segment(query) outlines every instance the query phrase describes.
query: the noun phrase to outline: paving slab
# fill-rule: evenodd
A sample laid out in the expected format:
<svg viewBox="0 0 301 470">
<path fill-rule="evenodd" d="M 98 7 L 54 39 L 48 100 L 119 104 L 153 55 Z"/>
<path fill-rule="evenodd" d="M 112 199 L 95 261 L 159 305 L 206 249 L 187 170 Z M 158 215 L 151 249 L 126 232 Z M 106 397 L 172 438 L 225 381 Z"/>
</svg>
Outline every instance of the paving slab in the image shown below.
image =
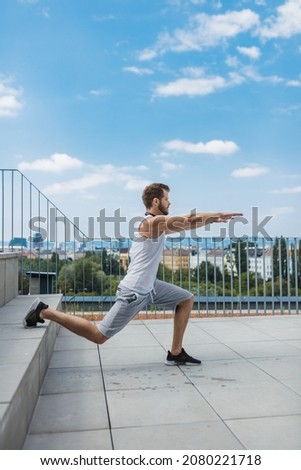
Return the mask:
<svg viewBox="0 0 301 470">
<path fill-rule="evenodd" d="M 271 333 L 272 336 L 278 339 L 283 340 L 289 340 L 300 339 L 301 337 L 301 328 L 296 327 L 292 327 L 288 328 L 283 327 L 278 329 L 274 329 Z"/>
<path fill-rule="evenodd" d="M 100 347 L 100 354 L 101 362 L 103 366 L 111 366 L 115 365 L 126 366 L 134 364 L 146 365 L 155 364 L 162 364 L 165 359 L 167 354 L 165 349 L 158 345 L 156 346 L 147 346 L 140 350 L 135 346 L 129 347 L 123 348 L 125 347 L 106 348 Z"/>
<path fill-rule="evenodd" d="M 201 368 L 185 366 L 181 366 L 181 368 L 192 383 L 200 388 L 206 385 L 212 385 L 214 389 L 218 383 L 221 384 L 234 383 L 238 385 L 243 384 L 251 384 L 266 381 L 267 377 L 266 373 L 254 364 L 242 358 L 229 360 L 227 359 L 221 360 L 209 361 L 205 362 Z"/>
<path fill-rule="evenodd" d="M 248 324 L 243 324 L 239 321 L 232 320 L 230 324 L 224 323 L 220 324 L 203 322 L 200 326 L 202 330 L 204 330 L 218 340 L 224 343 L 232 342 L 251 341 L 267 341 L 272 339 L 268 333 L 260 331 L 254 328 Z"/>
<path fill-rule="evenodd" d="M 269 450 L 292 450 L 301 449 L 301 413 L 300 415 L 296 415 L 265 417 L 252 419 L 230 420 L 226 421 L 227 426 L 233 431 L 234 435 L 239 436 L 239 438 L 245 447 L 250 450 L 254 449 Z"/>
<path fill-rule="evenodd" d="M 301 339 L 296 339 L 298 340 L 286 340 L 282 342 L 285 344 L 287 344 L 295 347 L 299 349 L 301 349 Z"/>
<path fill-rule="evenodd" d="M 120 427 L 157 425 L 187 423 L 191 423 L 203 421 L 218 421 L 219 419 L 213 408 L 208 403 L 201 395 L 195 387 L 190 384 L 183 386 L 179 386 L 175 389 L 171 388 L 144 389 L 108 391 L 107 396 L 111 422 L 113 428 Z"/>
<path fill-rule="evenodd" d="M 301 355 L 293 357 L 288 357 L 285 355 L 271 358 L 268 357 L 264 358 L 252 359 L 251 362 L 259 368 L 270 376 L 281 381 L 287 379 L 296 379 L 296 371 L 300 371 L 299 373 L 299 377 L 301 380 Z"/>
<path fill-rule="evenodd" d="M 103 385 L 100 367 L 88 367 L 72 367 L 52 368 L 48 369 L 41 391 L 41 395 L 58 394 L 75 392 L 98 391 L 103 390 Z"/>
<path fill-rule="evenodd" d="M 91 367 L 95 366 L 99 366 L 99 357 L 97 349 L 95 345 L 93 349 L 74 349 L 70 350 L 68 349 L 64 351 L 60 350 L 58 351 L 54 351 L 48 368 L 55 368 L 78 367 L 87 366 Z"/>
<path fill-rule="evenodd" d="M 297 394 L 301 395 L 301 377 L 299 376 L 300 377 L 289 379 L 282 380 L 280 381 L 290 389 L 296 392 Z"/>
<path fill-rule="evenodd" d="M 147 426 L 137 427 L 117 428 L 113 429 L 112 433 L 115 449 L 156 450 L 192 450 L 231 449 L 235 450 L 244 449 L 240 441 L 226 425 L 220 421 L 201 421 L 201 422 Z"/>
<path fill-rule="evenodd" d="M 128 325 L 117 335 L 113 337 L 108 341 L 102 345 L 102 349 L 121 347 L 125 348 L 130 347 L 145 347 L 158 346 L 159 344 L 155 337 L 142 322 L 136 324 L 134 320 L 132 323 Z"/>
<path fill-rule="evenodd" d="M 191 345 L 208 344 L 215 343 L 216 345 L 220 341 L 213 336 L 197 326 L 199 325 L 194 323 L 189 323 L 187 327 L 185 336 L 186 336 L 185 342 L 186 346 Z M 149 330 L 156 338 L 158 342 L 166 348 L 164 349 L 169 349 L 170 347 L 173 331 L 173 324 L 172 320 L 167 323 L 158 323 L 152 324 L 150 320 L 146 325 Z"/>
<path fill-rule="evenodd" d="M 83 431 L 87 430 L 108 429 L 109 427 L 108 418 L 106 410 L 104 395 L 103 391 L 88 391 L 90 392 L 52 394 L 48 395 L 40 395 L 29 430 L 29 434 L 36 434 L 58 432 Z"/>
<path fill-rule="evenodd" d="M 84 338 L 76 336 L 70 332 L 69 331 L 67 335 L 64 330 L 65 329 L 60 329 L 64 331 L 59 333 L 55 346 L 55 351 L 79 350 L 93 349 L 94 350 L 96 349 L 96 345 L 90 341 Z"/>
<path fill-rule="evenodd" d="M 245 358 L 263 358 L 289 356 L 296 356 L 300 355 L 300 350 L 294 346 L 282 341 L 276 340 L 261 341 L 229 342 L 225 338 L 225 342 L 228 347 L 235 352 Z"/>
<path fill-rule="evenodd" d="M 288 415 L 297 414 L 301 414 L 301 397 L 284 385 L 273 379 L 268 377 L 265 381 L 251 383 L 237 382 L 229 382 L 218 381 L 214 383 L 203 385 L 195 384 L 207 401 L 223 420 L 238 418 L 248 418 Z"/>
<path fill-rule="evenodd" d="M 69 450 L 96 450 L 94 449 L 108 450 L 112 450 L 111 435 L 110 430 L 101 430 L 97 430 L 64 432 L 54 432 L 47 434 L 30 434 L 28 435 L 24 445 L 24 450 Z"/>
<path fill-rule="evenodd" d="M 140 364 L 131 364 L 123 366 L 111 366 L 103 368 L 105 380 L 105 386 L 107 391 L 112 390 L 132 390 L 136 389 L 147 390 L 154 390 L 168 388 L 173 388 L 173 389 L 190 384 L 186 377 L 178 367 L 166 367 L 161 360 L 161 364 L 145 364 L 143 368 Z"/>
<path fill-rule="evenodd" d="M 207 361 L 224 360 L 241 359 L 240 355 L 232 349 L 227 345 L 220 343 L 206 344 L 190 345 L 186 348 L 190 355 L 202 360 L 203 366 Z"/>
</svg>

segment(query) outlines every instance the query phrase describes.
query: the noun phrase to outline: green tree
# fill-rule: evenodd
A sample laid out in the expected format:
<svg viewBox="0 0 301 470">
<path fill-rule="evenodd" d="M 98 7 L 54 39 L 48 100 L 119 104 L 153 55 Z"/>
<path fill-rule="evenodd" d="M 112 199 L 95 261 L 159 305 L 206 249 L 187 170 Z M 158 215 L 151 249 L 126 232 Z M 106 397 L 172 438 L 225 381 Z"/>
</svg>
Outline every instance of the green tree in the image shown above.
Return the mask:
<svg viewBox="0 0 301 470">
<path fill-rule="evenodd" d="M 272 252 L 273 260 L 273 273 L 275 282 L 279 276 L 286 280 L 287 274 L 288 263 L 287 256 L 287 247 L 285 238 L 282 235 L 280 238 L 276 237 Z"/>
<path fill-rule="evenodd" d="M 291 245 L 290 251 L 292 263 L 291 279 L 291 283 L 293 288 L 294 289 L 296 285 L 298 293 L 301 286 L 301 240 L 299 240 L 298 246 L 297 248 L 296 243 Z"/>
<path fill-rule="evenodd" d="M 194 269 L 194 276 L 197 280 L 198 278 L 200 282 L 206 282 L 206 279 L 210 282 L 214 284 L 215 283 L 221 282 L 223 278 L 223 274 L 218 266 L 214 266 L 212 263 L 208 262 L 202 261 L 200 265 Z"/>
<path fill-rule="evenodd" d="M 248 270 L 248 261 L 247 255 L 248 255 L 247 251 L 248 249 L 247 242 L 243 240 L 239 240 L 235 242 L 234 255 L 234 262 L 236 270 L 237 276 L 241 276 L 242 273 L 246 273 Z"/>
<path fill-rule="evenodd" d="M 100 263 L 100 269 L 107 275 L 124 275 L 124 270 L 121 263 L 120 264 L 119 254 L 110 253 L 110 255 L 106 249 L 101 249 L 100 251 L 94 252 L 89 251 L 85 253 L 85 258 L 92 258 L 96 262 Z"/>
<path fill-rule="evenodd" d="M 89 293 L 93 292 L 98 293 L 101 295 L 107 286 L 107 277 L 103 271 L 101 271 L 99 262 L 96 261 L 89 257 L 87 258 L 81 258 L 71 263 L 64 265 L 61 269 L 58 278 L 58 283 L 60 291 L 64 293 L 70 292 L 79 293 L 87 292 Z"/>
<path fill-rule="evenodd" d="M 162 280 L 166 282 L 172 282 L 172 276 L 173 278 L 172 272 L 173 271 L 162 263 L 160 263 L 159 266 L 157 276 L 159 280 Z"/>
</svg>

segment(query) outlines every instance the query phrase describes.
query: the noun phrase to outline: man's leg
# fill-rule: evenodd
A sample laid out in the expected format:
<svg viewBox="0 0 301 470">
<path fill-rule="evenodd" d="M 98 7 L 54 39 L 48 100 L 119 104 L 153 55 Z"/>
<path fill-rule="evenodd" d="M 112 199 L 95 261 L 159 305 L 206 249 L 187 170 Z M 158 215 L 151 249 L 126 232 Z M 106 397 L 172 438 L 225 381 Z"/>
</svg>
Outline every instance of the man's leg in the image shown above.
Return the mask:
<svg viewBox="0 0 301 470">
<path fill-rule="evenodd" d="M 67 314 L 60 312 L 48 307 L 48 308 L 41 310 L 40 315 L 40 319 L 50 320 L 55 322 L 66 328 L 74 333 L 87 339 L 93 342 L 98 344 L 102 344 L 110 338 L 103 335 L 94 323 L 86 319 L 79 317 Z"/>
<path fill-rule="evenodd" d="M 146 306 L 149 294 L 141 295 L 130 290 L 120 288 L 118 298 L 104 318 L 97 326 L 92 322 L 84 318 L 63 313 L 51 308 L 42 302 L 40 298 L 35 299 L 23 321 L 24 328 L 34 327 L 39 323 L 44 323 L 44 320 L 48 320 L 53 321 L 65 327 L 74 333 L 87 339 L 97 344 L 103 344 L 111 337 L 123 329 L 126 325 L 140 310 Z"/>
<path fill-rule="evenodd" d="M 191 312 L 193 306 L 194 298 L 192 295 L 191 297 L 179 303 L 176 308 L 174 319 L 174 324 L 173 337 L 171 351 L 172 355 L 176 355 L 181 353 L 183 345 L 183 339 L 186 328 Z"/>
<path fill-rule="evenodd" d="M 154 287 L 153 303 L 167 308 L 175 310 L 173 334 L 171 350 L 168 352 L 165 364 L 169 366 L 186 365 L 200 365 L 201 361 L 190 356 L 186 352 L 183 347 L 183 339 L 184 335 L 194 302 L 194 296 L 188 291 L 182 288 L 166 282 L 158 280 L 156 280 Z"/>
</svg>

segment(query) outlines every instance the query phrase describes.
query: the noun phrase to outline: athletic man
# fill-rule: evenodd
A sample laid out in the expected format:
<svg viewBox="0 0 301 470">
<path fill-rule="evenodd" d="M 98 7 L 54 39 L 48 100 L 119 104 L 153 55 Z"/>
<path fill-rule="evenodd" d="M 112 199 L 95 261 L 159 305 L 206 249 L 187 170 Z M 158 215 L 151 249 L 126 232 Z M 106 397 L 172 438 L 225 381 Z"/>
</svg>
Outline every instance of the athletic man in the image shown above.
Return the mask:
<svg viewBox="0 0 301 470">
<path fill-rule="evenodd" d="M 146 305 L 153 304 L 175 310 L 172 344 L 165 361 L 166 365 L 199 365 L 201 361 L 188 355 L 182 345 L 184 334 L 193 305 L 194 297 L 190 292 L 172 284 L 160 281 L 156 277 L 164 246 L 165 235 L 193 229 L 215 222 L 226 222 L 242 213 L 193 213 L 182 216 L 169 217 L 169 188 L 166 184 L 154 183 L 145 188 L 142 197 L 147 212 L 139 227 L 138 232 L 133 241 L 131 253 L 131 261 L 127 273 L 118 286 L 116 296 L 116 301 L 103 320 L 96 324 L 83 318 L 63 313 L 50 308 L 38 298 L 33 303 L 23 322 L 25 328 L 34 327 L 39 323 L 44 323 L 45 319 L 56 322 L 77 334 L 98 344 L 102 344 L 121 330 L 140 311 L 144 309 Z"/>
</svg>

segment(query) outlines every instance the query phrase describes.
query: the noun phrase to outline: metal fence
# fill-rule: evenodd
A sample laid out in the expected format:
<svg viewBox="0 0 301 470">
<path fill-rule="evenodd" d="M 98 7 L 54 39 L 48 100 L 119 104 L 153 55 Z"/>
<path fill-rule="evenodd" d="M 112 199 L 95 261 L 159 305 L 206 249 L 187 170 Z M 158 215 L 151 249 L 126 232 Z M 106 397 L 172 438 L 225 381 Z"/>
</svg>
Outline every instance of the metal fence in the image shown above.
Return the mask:
<svg viewBox="0 0 301 470">
<path fill-rule="evenodd" d="M 96 317 L 108 310 L 114 301 L 116 288 L 125 273 L 130 260 L 131 239 L 90 239 L 23 175 L 17 170 L 0 170 L 1 181 L 0 202 L 1 211 L 0 230 L 0 250 L 17 252 L 19 256 L 19 294 L 62 293 L 66 310 Z M 184 238 L 168 237 L 158 272 L 158 278 L 190 290 L 195 296 L 193 315 L 197 316 L 222 315 L 237 315 L 298 313 L 301 297 L 301 238 L 282 237 L 269 239 L 259 238 L 240 239 L 220 238 Z M 144 314 L 150 318 L 154 316 L 167 316 L 173 313 L 151 305 Z"/>
</svg>

